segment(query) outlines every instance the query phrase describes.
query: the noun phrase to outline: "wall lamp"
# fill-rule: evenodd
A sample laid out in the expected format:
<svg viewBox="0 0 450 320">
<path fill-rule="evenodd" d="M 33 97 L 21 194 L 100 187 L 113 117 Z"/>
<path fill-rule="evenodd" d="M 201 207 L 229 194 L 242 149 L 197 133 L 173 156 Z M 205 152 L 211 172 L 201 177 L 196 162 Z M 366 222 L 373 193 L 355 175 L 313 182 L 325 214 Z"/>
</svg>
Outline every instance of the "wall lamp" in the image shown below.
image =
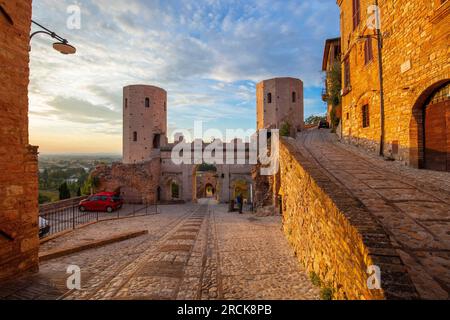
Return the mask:
<svg viewBox="0 0 450 320">
<path fill-rule="evenodd" d="M 54 32 L 48 29 L 36 22 L 32 20 L 32 23 L 43 29 L 35 32 L 30 35 L 30 41 L 35 35 L 40 34 L 46 34 L 57 40 L 58 42 L 53 43 L 53 47 L 54 49 L 62 54 L 68 55 L 69 54 L 75 54 L 77 49 L 73 46 L 69 44 L 67 40 L 58 35 Z"/>
</svg>

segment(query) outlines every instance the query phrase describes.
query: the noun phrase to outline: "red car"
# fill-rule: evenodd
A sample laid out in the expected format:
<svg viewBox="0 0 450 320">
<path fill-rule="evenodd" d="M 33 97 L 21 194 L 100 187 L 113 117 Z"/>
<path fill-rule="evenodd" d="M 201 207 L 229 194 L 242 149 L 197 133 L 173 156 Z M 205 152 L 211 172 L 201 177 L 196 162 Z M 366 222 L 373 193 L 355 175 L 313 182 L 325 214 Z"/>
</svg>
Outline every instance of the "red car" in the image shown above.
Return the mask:
<svg viewBox="0 0 450 320">
<path fill-rule="evenodd" d="M 101 211 L 110 213 L 116 210 L 121 208 L 123 204 L 123 199 L 119 194 L 112 192 L 103 192 L 91 196 L 84 200 L 80 201 L 79 206 L 79 210 L 83 212 L 86 211 Z"/>
</svg>

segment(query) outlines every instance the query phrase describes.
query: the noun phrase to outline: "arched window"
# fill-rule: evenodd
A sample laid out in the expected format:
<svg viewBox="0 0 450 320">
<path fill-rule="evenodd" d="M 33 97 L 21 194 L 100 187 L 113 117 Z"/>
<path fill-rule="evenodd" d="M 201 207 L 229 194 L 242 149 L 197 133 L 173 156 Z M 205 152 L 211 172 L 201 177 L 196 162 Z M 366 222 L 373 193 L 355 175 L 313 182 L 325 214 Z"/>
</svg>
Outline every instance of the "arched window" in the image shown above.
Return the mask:
<svg viewBox="0 0 450 320">
<path fill-rule="evenodd" d="M 267 94 L 267 99 L 268 103 L 272 103 L 272 94 L 270 93 Z"/>
<path fill-rule="evenodd" d="M 292 92 L 292 102 L 295 103 L 296 101 L 296 92 Z"/>
<path fill-rule="evenodd" d="M 137 133 L 135 130 L 133 133 L 133 141 L 136 142 L 137 140 Z"/>
<path fill-rule="evenodd" d="M 172 182 L 171 187 L 171 195 L 172 199 L 178 199 L 180 194 L 180 190 L 178 189 L 180 189 L 178 184 L 174 182 Z"/>
<path fill-rule="evenodd" d="M 145 106 L 146 108 L 150 108 L 150 100 L 147 96 L 147 98 L 145 98 Z"/>
</svg>

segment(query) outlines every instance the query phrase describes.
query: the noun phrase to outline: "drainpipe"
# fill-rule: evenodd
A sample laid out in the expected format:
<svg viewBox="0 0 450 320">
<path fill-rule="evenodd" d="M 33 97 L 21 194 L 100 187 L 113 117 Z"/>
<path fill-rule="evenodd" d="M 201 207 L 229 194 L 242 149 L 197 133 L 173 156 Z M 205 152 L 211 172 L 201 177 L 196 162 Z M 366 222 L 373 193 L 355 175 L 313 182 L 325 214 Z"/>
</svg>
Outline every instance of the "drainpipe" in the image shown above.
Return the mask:
<svg viewBox="0 0 450 320">
<path fill-rule="evenodd" d="M 378 4 L 378 0 L 375 0 L 375 4 L 377 9 L 376 16 L 376 27 L 378 50 L 378 63 L 379 73 L 380 95 L 380 127 L 381 131 L 380 138 L 380 153 L 379 151 L 380 156 L 384 156 L 385 131 L 385 125 L 384 102 L 384 96 L 383 75 L 382 54 L 383 42 L 381 29 L 381 25 L 380 12 Z"/>
</svg>

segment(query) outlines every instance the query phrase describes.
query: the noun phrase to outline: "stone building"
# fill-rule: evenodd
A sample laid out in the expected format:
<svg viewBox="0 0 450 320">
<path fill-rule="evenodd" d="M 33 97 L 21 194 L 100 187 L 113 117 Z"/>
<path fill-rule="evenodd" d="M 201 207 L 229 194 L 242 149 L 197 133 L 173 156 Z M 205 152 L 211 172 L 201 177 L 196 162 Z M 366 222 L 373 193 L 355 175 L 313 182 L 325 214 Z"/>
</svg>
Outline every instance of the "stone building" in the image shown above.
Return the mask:
<svg viewBox="0 0 450 320">
<path fill-rule="evenodd" d="M 450 1 L 446 0 L 412 1 L 406 0 L 388 0 L 380 2 L 381 30 L 383 36 L 382 59 L 385 98 L 384 125 L 384 154 L 413 167 L 446 171 L 450 171 L 450 125 L 449 86 L 450 80 L 449 19 Z M 375 36 L 373 2 L 369 0 L 337 0 L 341 13 L 341 32 L 343 87 L 342 97 L 343 113 L 342 129 L 345 140 L 377 152 L 381 143 L 380 90 L 378 67 L 377 40 Z"/>
<path fill-rule="evenodd" d="M 152 159 L 159 154 L 161 145 L 168 143 L 165 139 L 167 130 L 167 94 L 165 90 L 157 87 L 144 85 L 134 85 L 123 88 L 124 105 L 123 112 L 123 163 L 136 163 Z"/>
<path fill-rule="evenodd" d="M 304 126 L 303 82 L 298 79 L 286 77 L 287 78 L 276 78 L 263 81 L 257 84 L 256 88 L 257 114 L 257 129 L 272 128 L 281 129 L 284 124 L 289 124 L 291 136 L 295 136 L 295 133 L 302 130 Z"/>
<path fill-rule="evenodd" d="M 299 79 L 288 77 L 265 80 L 258 83 L 256 88 L 257 116 L 257 129 L 280 129 L 280 135 L 285 124 L 289 124 L 289 135 L 294 138 L 296 133 L 304 129 L 304 105 L 303 82 Z M 259 164 L 253 168 L 252 176 L 256 186 L 254 197 L 254 207 L 259 215 L 271 215 L 281 212 L 279 192 L 280 186 L 280 177 L 279 173 L 272 176 L 261 175 L 260 171 L 263 166 Z M 269 150 L 271 150 L 271 142 L 269 138 Z"/>
<path fill-rule="evenodd" d="M 333 88 L 334 83 L 334 72 L 340 72 L 339 68 L 337 68 L 336 64 L 340 64 L 341 47 L 340 46 L 340 38 L 335 38 L 331 39 L 327 39 L 325 44 L 322 67 L 322 71 L 325 72 L 325 77 L 324 91 L 322 95 L 322 100 L 327 103 L 327 122 L 333 126 L 334 126 L 333 120 L 336 119 L 336 121 L 341 119 L 342 110 L 342 106 L 340 102 L 333 103 L 330 98 L 330 96 L 336 88 Z"/>
<path fill-rule="evenodd" d="M 183 201 L 187 202 L 196 200 L 201 197 L 210 197 L 222 202 L 228 202 L 234 195 L 236 189 L 242 190 L 246 185 L 245 193 L 249 199 L 254 187 L 251 175 L 252 165 L 249 158 L 249 144 L 238 140 L 227 143 L 215 142 L 216 148 L 215 152 L 222 151 L 223 159 L 211 164 L 208 170 L 202 170 L 202 159 L 196 159 L 195 154 L 196 147 L 203 153 L 210 148 L 210 144 L 201 141 L 185 142 L 183 137 L 178 135 L 175 143 L 168 143 L 167 130 L 167 94 L 165 90 L 153 86 L 133 85 L 124 88 L 123 111 L 123 163 L 116 163 L 111 166 L 98 166 L 92 175 L 99 177 L 99 191 L 119 191 L 127 202 L 149 203 Z M 183 151 L 191 154 L 185 163 L 179 164 L 173 161 L 173 151 L 176 146 L 183 146 Z M 233 159 L 231 163 L 226 160 Z"/>
<path fill-rule="evenodd" d="M 31 1 L 20 0 L 0 0 L 0 105 L 1 109 L 0 118 L 1 137 L 0 150 L 0 191 L 1 195 L 0 206 L 0 280 L 4 279 L 27 270 L 38 270 L 38 250 L 39 246 L 38 231 L 38 188 L 37 147 L 29 146 L 28 131 L 28 94 L 29 72 L 29 41 L 31 25 Z"/>
</svg>

